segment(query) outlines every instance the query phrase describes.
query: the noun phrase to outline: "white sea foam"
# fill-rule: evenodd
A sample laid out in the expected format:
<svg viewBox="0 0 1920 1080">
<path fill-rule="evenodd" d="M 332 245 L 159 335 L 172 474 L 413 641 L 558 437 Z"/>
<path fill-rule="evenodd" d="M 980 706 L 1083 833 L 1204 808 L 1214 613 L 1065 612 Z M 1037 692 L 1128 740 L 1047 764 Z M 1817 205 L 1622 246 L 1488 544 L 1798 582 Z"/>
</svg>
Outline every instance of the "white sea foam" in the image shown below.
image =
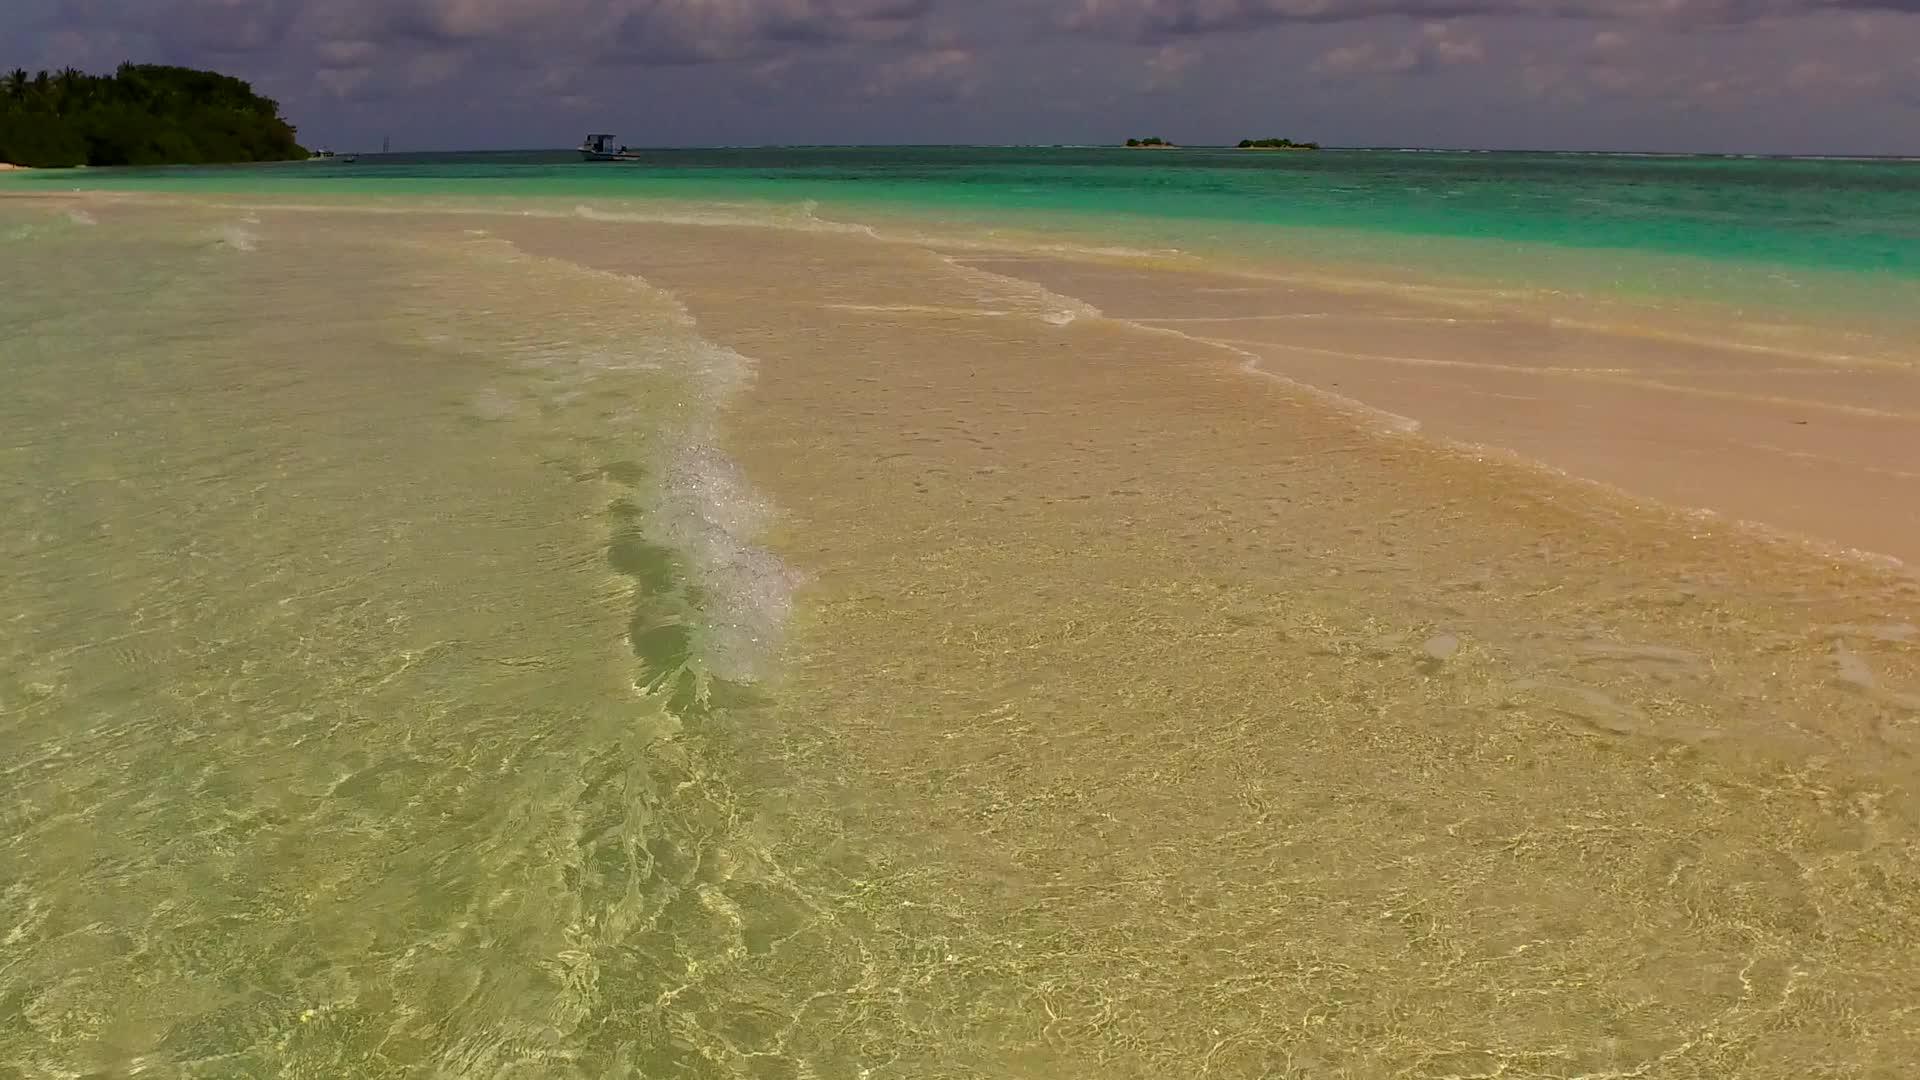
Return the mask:
<svg viewBox="0 0 1920 1080">
<path fill-rule="evenodd" d="M 614 223 L 682 225 L 713 227 L 768 227 L 799 231 L 873 235 L 873 230 L 864 225 L 834 221 L 818 217 L 816 204 L 810 201 L 798 205 L 773 203 L 762 204 L 713 203 L 696 206 L 631 204 L 615 211 L 585 204 L 575 205 L 572 216 L 591 221 Z"/>
<path fill-rule="evenodd" d="M 215 233 L 214 240 L 217 245 L 243 252 L 254 252 L 258 246 L 258 236 L 253 230 L 241 223 L 222 225 Z"/>
<path fill-rule="evenodd" d="M 764 677 L 792 607 L 795 575 L 774 553 L 753 542 L 771 510 L 733 462 L 715 446 L 696 443 L 682 446 L 671 453 L 647 531 L 682 554 L 705 599 L 702 658 L 710 674 L 737 682 L 752 682 Z"/>
<path fill-rule="evenodd" d="M 954 256 L 942 256 L 945 262 L 977 287 L 979 297 L 983 302 L 1006 308 L 1056 326 L 1066 326 L 1082 318 L 1095 319 L 1102 317 L 1102 312 L 1094 306 L 1076 298 L 1057 293 L 1035 282 L 974 267 Z"/>
<path fill-rule="evenodd" d="M 798 576 L 757 539 L 774 510 L 723 450 L 718 417 L 728 401 L 752 380 L 753 364 L 747 356 L 704 339 L 693 316 L 670 294 L 639 277 L 528 255 L 504 240 L 478 240 L 472 250 L 565 275 L 566 293 L 612 289 L 628 296 L 629 325 L 612 341 L 539 342 L 522 351 L 521 365 L 551 372 L 546 391 L 557 400 L 582 395 L 590 382 L 617 374 L 659 376 L 677 397 L 674 419 L 659 434 L 651 490 L 638 493 L 645 506 L 640 525 L 649 541 L 678 552 L 699 603 L 694 663 L 708 675 L 734 682 L 753 682 L 767 676 L 791 609 Z"/>
<path fill-rule="evenodd" d="M 675 320 L 684 334 L 650 336 L 624 364 L 664 368 L 686 379 L 685 422 L 671 433 L 644 528 L 651 540 L 679 552 L 701 599 L 700 661 L 710 675 L 736 682 L 754 682 L 766 676 L 792 608 L 798 575 L 757 540 L 774 511 L 721 447 L 718 417 L 726 402 L 752 380 L 752 363 L 745 355 L 700 338 L 694 320 L 674 301 Z"/>
</svg>

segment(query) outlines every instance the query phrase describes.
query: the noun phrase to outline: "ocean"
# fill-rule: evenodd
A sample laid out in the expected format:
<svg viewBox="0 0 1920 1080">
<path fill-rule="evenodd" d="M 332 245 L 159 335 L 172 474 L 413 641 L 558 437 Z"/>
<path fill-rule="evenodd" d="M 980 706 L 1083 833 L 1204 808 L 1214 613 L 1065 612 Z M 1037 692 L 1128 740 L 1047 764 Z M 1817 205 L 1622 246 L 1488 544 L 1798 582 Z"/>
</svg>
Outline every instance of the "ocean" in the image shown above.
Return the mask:
<svg viewBox="0 0 1920 1080">
<path fill-rule="evenodd" d="M 992 228 L 1033 227 L 1134 241 L 1179 243 L 1205 249 L 1300 250 L 1306 232 L 1305 255 L 1365 262 L 1378 244 L 1391 246 L 1372 263 L 1429 272 L 1462 272 L 1544 286 L 1602 284 L 1650 297 L 1691 281 L 1684 294 L 1775 300 L 1822 283 L 1816 302 L 1920 275 L 1920 164 L 1909 160 L 1386 150 L 1287 153 L 1200 149 L 1147 152 L 1101 148 L 824 147 L 656 150 L 645 164 L 586 168 L 569 152 L 365 155 L 352 165 L 340 161 L 219 169 L 116 170 L 112 174 L 35 177 L 25 183 L 92 189 L 266 192 L 371 197 L 678 199 L 820 204 L 823 209 L 918 211 Z M 1698 260 L 1723 281 L 1661 272 L 1660 258 Z M 1408 266 L 1423 240 L 1458 243 Z M 1591 264 L 1580 268 L 1567 252 L 1581 252 Z"/>
<path fill-rule="evenodd" d="M 1920 530 L 1920 165 L 1904 162 L 1367 151 L 807 148 L 658 151 L 642 165 L 581 164 L 562 154 L 386 155 L 279 166 L 7 174 L 0 186 L 0 874 L 0 1068 L 24 1076 L 1046 1077 L 1906 1076 L 1920 1059 L 1909 1011 L 1919 972 Z"/>
</svg>

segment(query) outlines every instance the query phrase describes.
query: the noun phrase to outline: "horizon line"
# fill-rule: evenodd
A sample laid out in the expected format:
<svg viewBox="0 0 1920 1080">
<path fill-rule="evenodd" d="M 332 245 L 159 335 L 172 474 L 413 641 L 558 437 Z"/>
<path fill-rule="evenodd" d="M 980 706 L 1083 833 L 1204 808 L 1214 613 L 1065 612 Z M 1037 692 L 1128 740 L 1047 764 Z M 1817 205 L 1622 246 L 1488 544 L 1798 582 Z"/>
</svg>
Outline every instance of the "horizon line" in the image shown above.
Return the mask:
<svg viewBox="0 0 1920 1080">
<path fill-rule="evenodd" d="M 1487 147 L 1453 146 L 1338 145 L 1321 143 L 1318 152 L 1368 152 L 1622 156 L 1660 158 L 1693 158 L 1920 162 L 1920 153 L 1868 153 L 1757 151 L 1694 151 L 1561 147 Z M 1019 149 L 1097 150 L 1130 149 L 1123 142 L 1107 143 L 1032 142 L 1028 143 L 898 142 L 850 143 L 740 143 L 680 144 L 628 147 L 637 152 L 681 152 L 727 150 L 932 149 L 1014 150 Z M 397 150 L 386 151 L 334 150 L 335 154 L 354 154 L 362 157 L 375 156 L 540 153 L 572 153 L 578 148 L 571 146 L 532 146 L 524 147 Z M 1235 143 L 1172 143 L 1162 148 L 1173 150 L 1241 150 Z"/>
</svg>

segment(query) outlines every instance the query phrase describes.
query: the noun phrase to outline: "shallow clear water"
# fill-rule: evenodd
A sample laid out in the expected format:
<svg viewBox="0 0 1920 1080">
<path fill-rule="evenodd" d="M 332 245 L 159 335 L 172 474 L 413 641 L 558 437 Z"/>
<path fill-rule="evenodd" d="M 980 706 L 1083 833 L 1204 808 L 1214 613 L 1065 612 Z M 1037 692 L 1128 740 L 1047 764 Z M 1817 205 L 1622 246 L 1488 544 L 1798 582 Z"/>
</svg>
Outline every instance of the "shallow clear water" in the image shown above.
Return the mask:
<svg viewBox="0 0 1920 1080">
<path fill-rule="evenodd" d="M 1139 249 L 1226 218 L 1145 214 L 1153 178 L 1188 167 L 1091 151 L 1126 212 L 1049 209 L 999 239 L 1092 258 L 1052 273 L 954 255 L 993 246 L 938 163 L 962 152 L 805 152 L 785 157 L 718 154 L 683 172 L 470 162 L 13 177 L 0 192 L 125 187 L 76 200 L 0 199 L 0 746 L 0 1067 L 36 1075 L 912 1077 L 1905 1075 L 1920 1053 L 1907 1013 L 1916 985 L 1920 591 L 1908 577 L 1370 428 L 1279 381 L 1252 377 L 1179 321 L 1307 302 L 1285 282 L 1220 280 Z M 1024 199 L 1065 150 L 980 178 L 979 208 Z M 1186 285 L 1150 319 L 1103 318 L 1077 295 L 1108 287 L 1115 309 Z M 1540 330 L 1460 323 L 1471 350 Z M 1697 249 L 1662 265 L 1787 266 Z M 1345 167 L 1221 156 L 1220 172 Z M 1601 238 L 1513 247 L 1605 259 Z M 1905 277 L 1827 263 L 1819 271 L 1905 288 Z M 1124 222 L 1127 253 L 1090 251 Z M 927 247 L 906 226 L 950 229 Z"/>
<path fill-rule="evenodd" d="M 4 492 L 7 629 L 0 636 L 5 858 L 0 915 L 8 935 L 0 1060 L 29 1074 L 159 1067 L 247 1076 L 284 1067 L 308 1075 L 364 1075 L 412 1067 L 468 1076 L 582 1056 L 603 1076 L 612 1051 L 554 1041 L 615 994 L 628 1030 L 664 1022 L 644 1007 L 734 940 L 705 925 L 701 907 L 738 779 L 698 782 L 724 753 L 702 749 L 711 702 L 765 671 L 791 587 L 779 562 L 743 541 L 756 501 L 711 446 L 713 414 L 742 376 L 742 358 L 704 343 L 670 299 L 634 280 L 531 259 L 458 227 L 398 234 L 374 224 L 183 212 L 157 217 L 7 213 L 35 254 L 0 267 L 6 342 L 0 492 Z M 590 942 L 612 926 L 645 958 L 597 971 Z M 651 1073 L 669 1052 L 657 1039 L 621 1065 Z"/>
</svg>

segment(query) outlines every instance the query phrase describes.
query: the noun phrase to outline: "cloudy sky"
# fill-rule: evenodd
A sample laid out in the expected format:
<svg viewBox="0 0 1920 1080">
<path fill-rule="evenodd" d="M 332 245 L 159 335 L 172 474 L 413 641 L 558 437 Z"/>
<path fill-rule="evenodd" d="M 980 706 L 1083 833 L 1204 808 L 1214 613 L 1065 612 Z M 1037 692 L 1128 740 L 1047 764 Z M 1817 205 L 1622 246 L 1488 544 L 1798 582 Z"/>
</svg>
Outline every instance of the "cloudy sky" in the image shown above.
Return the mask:
<svg viewBox="0 0 1920 1080">
<path fill-rule="evenodd" d="M 635 144 L 934 142 L 1104 142 L 1144 133 L 1197 144 L 1268 134 L 1317 138 L 1332 144 L 1920 154 L 1920 0 L 0 0 L 0 66 L 109 68 L 124 58 L 205 66 L 244 76 L 281 102 L 309 144 L 366 149 L 390 134 L 397 150 L 571 146 L 586 129 L 616 131 Z"/>
</svg>

